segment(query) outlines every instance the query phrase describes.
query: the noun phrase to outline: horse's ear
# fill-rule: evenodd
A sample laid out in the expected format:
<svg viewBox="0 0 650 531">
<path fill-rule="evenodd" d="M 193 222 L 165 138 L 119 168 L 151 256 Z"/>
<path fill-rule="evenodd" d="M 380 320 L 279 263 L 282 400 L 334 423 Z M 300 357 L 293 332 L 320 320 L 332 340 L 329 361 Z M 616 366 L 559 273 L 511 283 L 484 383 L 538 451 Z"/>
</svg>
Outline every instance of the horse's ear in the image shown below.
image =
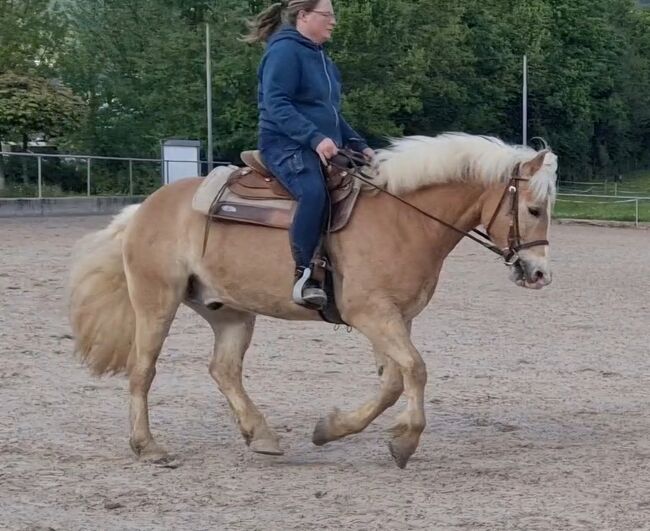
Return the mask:
<svg viewBox="0 0 650 531">
<path fill-rule="evenodd" d="M 522 164 L 520 168 L 520 177 L 525 178 L 531 178 L 543 167 L 546 156 L 550 151 L 546 149 L 541 151 L 532 159 Z"/>
</svg>

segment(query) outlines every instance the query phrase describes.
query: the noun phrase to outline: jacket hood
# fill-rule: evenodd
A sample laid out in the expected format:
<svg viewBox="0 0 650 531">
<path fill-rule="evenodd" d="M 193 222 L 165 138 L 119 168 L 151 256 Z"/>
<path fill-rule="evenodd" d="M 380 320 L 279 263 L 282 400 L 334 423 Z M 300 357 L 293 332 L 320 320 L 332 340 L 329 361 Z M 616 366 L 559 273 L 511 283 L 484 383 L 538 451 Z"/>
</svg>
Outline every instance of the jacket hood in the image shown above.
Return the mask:
<svg viewBox="0 0 650 531">
<path fill-rule="evenodd" d="M 297 29 L 290 25 L 284 25 L 270 37 L 267 43 L 267 48 L 280 41 L 289 39 L 297 42 L 305 46 L 315 50 L 320 50 L 321 46 L 317 44 L 301 34 Z"/>
</svg>

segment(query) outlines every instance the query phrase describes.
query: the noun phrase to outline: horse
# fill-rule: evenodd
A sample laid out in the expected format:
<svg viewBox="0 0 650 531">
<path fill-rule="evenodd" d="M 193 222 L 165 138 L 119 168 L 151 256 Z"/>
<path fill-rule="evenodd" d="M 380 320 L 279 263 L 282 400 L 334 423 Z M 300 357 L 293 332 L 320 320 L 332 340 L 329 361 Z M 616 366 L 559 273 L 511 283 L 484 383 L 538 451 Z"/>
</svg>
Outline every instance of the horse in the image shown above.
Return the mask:
<svg viewBox="0 0 650 531">
<path fill-rule="evenodd" d="M 548 234 L 556 189 L 557 157 L 551 150 L 508 144 L 496 138 L 448 132 L 434 137 L 417 136 L 394 139 L 389 147 L 378 152 L 371 170 L 375 189 L 362 192 L 346 229 L 328 236 L 326 244 L 332 267 L 335 298 L 342 319 L 370 340 L 380 381 L 378 394 L 356 409 L 346 412 L 337 409 L 317 421 L 311 441 L 318 446 L 360 432 L 404 394 L 408 402 L 390 431 L 389 450 L 396 464 L 403 469 L 416 449 L 425 426 L 424 395 L 427 373 L 424 360 L 410 339 L 411 323 L 432 298 L 444 260 L 468 231 L 482 225 L 494 249 L 507 258 L 511 280 L 519 286 L 538 290 L 551 282 Z M 156 362 L 179 305 L 186 304 L 209 323 L 215 335 L 209 372 L 228 401 L 245 442 L 253 452 L 282 456 L 279 438 L 248 395 L 242 383 L 242 363 L 253 334 L 257 314 L 287 320 L 323 320 L 317 311 L 295 304 L 290 297 L 294 267 L 286 230 L 231 222 L 206 223 L 206 217 L 190 207 L 201 178 L 190 178 L 159 188 L 141 204 L 127 207 L 104 229 L 84 237 L 75 245 L 69 279 L 69 312 L 76 352 L 95 374 L 127 372 L 129 381 L 130 447 L 141 460 L 163 463 L 172 457 L 154 440 L 149 427 L 148 393 L 154 377 Z M 209 231 L 205 248 L 204 230 Z M 430 220 L 422 212 L 436 216 Z"/>
</svg>

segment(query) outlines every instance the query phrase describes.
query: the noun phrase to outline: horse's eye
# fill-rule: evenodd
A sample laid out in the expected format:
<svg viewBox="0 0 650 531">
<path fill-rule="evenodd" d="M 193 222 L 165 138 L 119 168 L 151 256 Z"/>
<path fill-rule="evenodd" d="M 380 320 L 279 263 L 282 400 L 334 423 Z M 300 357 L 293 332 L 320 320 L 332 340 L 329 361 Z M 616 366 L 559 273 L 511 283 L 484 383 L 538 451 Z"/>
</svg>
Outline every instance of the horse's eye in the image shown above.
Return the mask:
<svg viewBox="0 0 650 531">
<path fill-rule="evenodd" d="M 539 217 L 541 215 L 541 211 L 539 208 L 533 207 L 529 207 L 528 210 L 531 215 L 535 217 Z"/>
</svg>

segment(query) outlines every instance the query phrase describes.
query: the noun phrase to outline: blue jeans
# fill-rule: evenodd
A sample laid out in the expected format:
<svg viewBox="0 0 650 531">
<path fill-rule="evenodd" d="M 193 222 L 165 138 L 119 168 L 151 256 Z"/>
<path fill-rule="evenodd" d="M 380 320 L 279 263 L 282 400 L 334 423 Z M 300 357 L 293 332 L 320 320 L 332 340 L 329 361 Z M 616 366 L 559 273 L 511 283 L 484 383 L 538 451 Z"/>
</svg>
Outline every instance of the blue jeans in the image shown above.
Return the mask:
<svg viewBox="0 0 650 531">
<path fill-rule="evenodd" d="M 287 144 L 276 138 L 266 139 L 261 136 L 259 146 L 263 160 L 269 169 L 289 192 L 297 202 L 297 207 L 292 225 L 289 231 L 292 253 L 297 267 L 309 267 L 320 240 L 329 209 L 329 197 L 319 157 L 313 150 L 296 145 Z"/>
</svg>

